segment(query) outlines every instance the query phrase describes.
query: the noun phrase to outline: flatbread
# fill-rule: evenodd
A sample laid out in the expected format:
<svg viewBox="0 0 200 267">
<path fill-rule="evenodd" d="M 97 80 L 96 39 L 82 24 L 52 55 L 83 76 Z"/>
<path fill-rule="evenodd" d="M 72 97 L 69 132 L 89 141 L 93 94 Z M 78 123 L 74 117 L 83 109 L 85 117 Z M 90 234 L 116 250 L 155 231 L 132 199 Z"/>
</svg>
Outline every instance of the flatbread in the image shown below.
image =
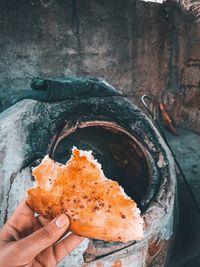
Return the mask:
<svg viewBox="0 0 200 267">
<path fill-rule="evenodd" d="M 42 161 L 40 165 L 34 168 L 32 173 L 36 180 L 35 187 L 28 189 L 27 194 L 27 203 L 33 210 L 47 218 L 52 219 L 62 213 L 66 213 L 70 219 L 70 230 L 75 233 L 81 236 L 108 241 L 116 241 L 127 242 L 133 240 L 139 240 L 143 238 L 143 220 L 137 207 L 135 202 L 125 194 L 123 190 L 116 181 L 110 180 L 105 177 L 100 164 L 94 158 L 91 151 L 83 151 L 73 147 L 71 159 L 65 165 L 58 163 L 46 156 Z"/>
</svg>

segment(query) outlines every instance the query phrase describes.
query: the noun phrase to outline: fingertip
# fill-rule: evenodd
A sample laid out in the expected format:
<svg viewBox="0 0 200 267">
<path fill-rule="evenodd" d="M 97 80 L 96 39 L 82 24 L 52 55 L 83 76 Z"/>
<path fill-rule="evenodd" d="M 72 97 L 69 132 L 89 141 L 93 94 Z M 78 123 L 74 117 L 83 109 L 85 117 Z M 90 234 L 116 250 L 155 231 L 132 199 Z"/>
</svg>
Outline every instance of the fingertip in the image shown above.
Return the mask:
<svg viewBox="0 0 200 267">
<path fill-rule="evenodd" d="M 55 219 L 55 223 L 58 228 L 61 228 L 65 226 L 69 226 L 69 219 L 67 215 L 66 214 L 62 214 L 60 215 Z"/>
</svg>

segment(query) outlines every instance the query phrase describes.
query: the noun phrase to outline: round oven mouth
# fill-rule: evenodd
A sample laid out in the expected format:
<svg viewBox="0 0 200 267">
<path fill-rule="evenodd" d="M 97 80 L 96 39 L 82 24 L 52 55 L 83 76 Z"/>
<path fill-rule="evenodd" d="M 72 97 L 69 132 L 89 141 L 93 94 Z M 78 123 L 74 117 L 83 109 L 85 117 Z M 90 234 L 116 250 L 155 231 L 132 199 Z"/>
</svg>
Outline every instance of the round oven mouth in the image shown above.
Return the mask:
<svg viewBox="0 0 200 267">
<path fill-rule="evenodd" d="M 73 146 L 83 150 L 92 150 L 93 157 L 102 165 L 102 169 L 106 177 L 118 182 L 123 188 L 127 195 L 135 201 L 143 213 L 149 204 L 151 199 L 155 192 L 155 186 L 151 187 L 152 181 L 152 177 L 155 176 L 152 159 L 151 156 L 142 143 L 133 135 L 115 122 L 103 121 L 88 121 L 79 123 L 72 127 L 67 124 L 66 125 L 57 137 L 51 149 L 50 156 L 55 160 L 64 164 L 70 159 Z"/>
</svg>

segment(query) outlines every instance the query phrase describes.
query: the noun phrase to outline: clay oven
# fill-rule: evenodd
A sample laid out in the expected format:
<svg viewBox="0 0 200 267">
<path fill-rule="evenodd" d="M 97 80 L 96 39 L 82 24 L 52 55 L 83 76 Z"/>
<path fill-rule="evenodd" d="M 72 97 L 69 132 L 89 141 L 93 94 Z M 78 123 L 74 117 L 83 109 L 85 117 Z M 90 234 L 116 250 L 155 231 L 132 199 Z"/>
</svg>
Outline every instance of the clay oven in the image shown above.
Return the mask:
<svg viewBox="0 0 200 267">
<path fill-rule="evenodd" d="M 32 88 L 35 90 L 30 99 L 24 99 L 0 114 L 0 137 L 2 141 L 0 145 L 0 175 L 1 225 L 5 222 L 20 200 L 24 197 L 26 188 L 33 184 L 33 178 L 31 174 L 31 167 L 35 166 L 47 154 L 58 161 L 65 162 L 71 154 L 71 149 L 74 145 L 81 149 L 92 149 L 95 156 L 102 165 L 106 176 L 119 182 L 129 196 L 136 200 L 141 210 L 145 223 L 145 238 L 139 242 L 132 241 L 126 244 L 118 243 L 111 243 L 95 240 L 91 240 L 86 250 L 81 252 L 80 258 L 84 253 L 84 262 L 81 266 L 156 266 L 160 267 L 165 265 L 176 224 L 176 183 L 173 159 L 170 152 L 152 121 L 118 91 L 103 80 L 84 78 L 67 78 L 58 79 L 35 79 L 32 83 Z"/>
</svg>

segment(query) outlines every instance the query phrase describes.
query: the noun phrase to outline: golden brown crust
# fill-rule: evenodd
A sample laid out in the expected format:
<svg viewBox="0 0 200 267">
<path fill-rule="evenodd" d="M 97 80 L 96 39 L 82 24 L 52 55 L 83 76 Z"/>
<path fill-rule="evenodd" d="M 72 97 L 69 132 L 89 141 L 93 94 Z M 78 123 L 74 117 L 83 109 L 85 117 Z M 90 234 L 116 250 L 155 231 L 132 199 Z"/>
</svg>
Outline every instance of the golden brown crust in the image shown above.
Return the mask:
<svg viewBox="0 0 200 267">
<path fill-rule="evenodd" d="M 117 182 L 105 178 L 100 166 L 88 152 L 84 152 L 74 148 L 72 158 L 64 165 L 55 162 L 47 156 L 44 158 L 40 165 L 33 170 L 33 174 L 37 182 L 36 187 L 32 188 L 27 191 L 27 202 L 32 209 L 38 213 L 46 217 L 51 219 L 62 213 L 66 213 L 70 219 L 70 230 L 79 235 L 87 237 L 109 241 L 117 241 L 126 242 L 132 240 L 140 240 L 143 236 L 143 221 L 139 214 L 135 202 L 126 196 L 122 189 Z"/>
</svg>

